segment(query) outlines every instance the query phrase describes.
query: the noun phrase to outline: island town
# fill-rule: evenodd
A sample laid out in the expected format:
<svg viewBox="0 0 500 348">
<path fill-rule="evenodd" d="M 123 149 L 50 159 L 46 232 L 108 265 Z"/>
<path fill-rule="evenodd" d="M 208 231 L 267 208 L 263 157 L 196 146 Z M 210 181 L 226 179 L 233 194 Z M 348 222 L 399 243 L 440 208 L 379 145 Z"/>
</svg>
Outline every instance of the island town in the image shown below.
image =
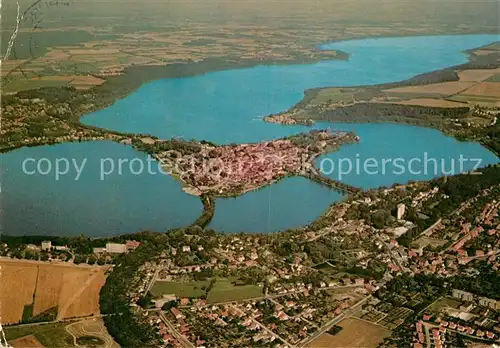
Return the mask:
<svg viewBox="0 0 500 348">
<path fill-rule="evenodd" d="M 197 195 L 210 193 L 216 196 L 231 196 L 245 193 L 273 183 L 287 176 L 313 173 L 320 175 L 314 165 L 314 160 L 320 155 L 337 150 L 342 144 L 358 142 L 360 138 L 352 133 L 327 130 L 312 130 L 309 133 L 294 135 L 287 138 L 251 144 L 245 144 L 216 146 L 212 144 L 202 144 L 197 152 L 185 154 L 178 150 L 156 151 L 155 156 L 162 164 L 165 171 L 177 178 L 185 185 L 185 191 Z"/>
</svg>

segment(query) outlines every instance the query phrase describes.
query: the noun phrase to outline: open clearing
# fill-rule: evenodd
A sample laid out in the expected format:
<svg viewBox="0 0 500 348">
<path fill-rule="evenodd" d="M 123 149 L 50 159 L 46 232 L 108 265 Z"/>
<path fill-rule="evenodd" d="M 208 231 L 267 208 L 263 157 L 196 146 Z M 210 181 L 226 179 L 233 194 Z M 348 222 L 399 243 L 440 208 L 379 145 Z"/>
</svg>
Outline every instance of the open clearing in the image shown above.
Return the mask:
<svg viewBox="0 0 500 348">
<path fill-rule="evenodd" d="M 468 102 L 469 104 L 473 104 L 482 105 L 490 107 L 500 107 L 500 97 L 496 96 L 495 97 L 491 96 L 475 95 L 471 95 L 459 94 L 461 95 L 457 95 L 450 97 L 450 99 L 461 102 Z"/>
<path fill-rule="evenodd" d="M 71 82 L 72 85 L 77 89 L 89 89 L 95 86 L 103 84 L 106 80 L 102 79 L 92 76 L 75 76 L 75 77 Z"/>
<path fill-rule="evenodd" d="M 322 348 L 328 347 L 335 348 L 341 348 L 348 347 L 352 348 L 356 347 L 371 348 L 375 348 L 382 342 L 384 338 L 389 336 L 391 332 L 388 330 L 378 325 L 366 322 L 358 319 L 349 318 L 341 321 L 338 326 L 343 327 L 341 331 L 335 335 L 325 333 L 311 343 L 310 347 L 315 348 L 315 347 Z"/>
<path fill-rule="evenodd" d="M 422 236 L 413 242 L 414 245 L 418 245 L 418 247 L 420 247 L 424 248 L 428 246 L 430 246 L 434 248 L 439 247 L 446 244 L 447 242 L 446 240 L 433 238 L 432 237 Z"/>
<path fill-rule="evenodd" d="M 207 299 L 210 303 L 234 301 L 263 296 L 262 289 L 255 285 L 234 285 L 231 278 L 217 278 L 215 283 L 208 294 Z M 206 290 L 210 284 L 209 280 L 203 281 L 176 282 L 164 281 L 157 281 L 150 292 L 156 297 L 164 295 L 174 294 L 179 297 L 199 297 L 206 294 Z"/>
<path fill-rule="evenodd" d="M 233 301 L 241 300 L 249 298 L 253 298 L 263 296 L 263 293 L 261 288 L 255 285 L 234 285 L 231 283 L 231 279 L 225 278 L 218 278 L 213 288 L 209 293 L 207 299 L 209 303 Z"/>
<path fill-rule="evenodd" d="M 93 318 L 72 322 L 65 322 L 30 325 L 13 326 L 5 328 L 7 341 L 15 348 L 32 348 L 40 348 L 45 347 L 49 348 L 86 347 L 113 348 L 119 348 L 119 346 L 108 333 L 101 318 Z M 98 342 L 102 344 L 94 344 Z"/>
<path fill-rule="evenodd" d="M 498 74 L 496 74 L 490 77 L 485 81 L 489 82 L 500 82 L 500 73 Z"/>
<path fill-rule="evenodd" d="M 0 312 L 3 324 L 16 323 L 21 320 L 25 305 L 30 305 L 33 301 L 33 297 L 37 276 L 37 268 L 30 264 L 17 263 L 11 264 L 0 262 L 1 269 L 0 290 Z"/>
<path fill-rule="evenodd" d="M 329 102 L 338 103 L 353 103 L 355 99 L 356 94 L 363 91 L 363 89 L 357 88 L 348 88 L 350 87 L 340 88 L 333 87 L 329 88 L 319 89 L 317 93 L 314 97 L 314 104 L 320 104 Z"/>
<path fill-rule="evenodd" d="M 3 324 L 19 323 L 22 318 L 25 306 L 33 306 L 33 317 L 50 309 L 58 308 L 57 318 L 61 319 L 99 314 L 99 292 L 105 281 L 104 268 L 96 267 L 83 267 L 65 264 L 58 265 L 45 262 L 35 262 L 1 259 L 0 264 L 2 271 L 2 278 L 0 282 L 0 293 L 1 313 Z"/>
<path fill-rule="evenodd" d="M 427 311 L 435 313 L 439 313 L 448 308 L 457 309 L 461 306 L 462 302 L 458 300 L 446 297 L 444 297 L 431 304 L 426 310 Z"/>
<path fill-rule="evenodd" d="M 199 297 L 205 294 L 205 289 L 209 286 L 210 282 L 208 281 L 177 282 L 164 281 L 157 281 L 152 288 L 151 292 L 155 297 L 169 294 L 174 294 L 179 297 Z"/>
</svg>

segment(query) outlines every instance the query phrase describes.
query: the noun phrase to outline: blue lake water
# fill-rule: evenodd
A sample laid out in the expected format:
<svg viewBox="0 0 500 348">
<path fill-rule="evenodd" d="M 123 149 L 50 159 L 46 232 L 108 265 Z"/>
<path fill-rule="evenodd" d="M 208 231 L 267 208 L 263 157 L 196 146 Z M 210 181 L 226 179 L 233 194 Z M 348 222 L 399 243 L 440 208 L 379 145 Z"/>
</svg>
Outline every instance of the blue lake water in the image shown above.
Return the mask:
<svg viewBox="0 0 500 348">
<path fill-rule="evenodd" d="M 90 114 L 82 118 L 82 123 L 127 132 L 150 133 L 163 138 L 181 136 L 187 139 L 209 140 L 218 143 L 235 143 L 254 142 L 277 138 L 308 129 L 304 127 L 284 127 L 280 125 L 263 123 L 259 117 L 285 110 L 301 100 L 306 89 L 327 86 L 347 86 L 386 83 L 403 80 L 418 74 L 467 62 L 467 56 L 462 51 L 499 40 L 498 35 L 465 35 L 453 36 L 411 37 L 346 41 L 321 46 L 325 49 L 339 49 L 351 54 L 348 61 L 331 60 L 312 64 L 278 65 L 221 71 L 192 77 L 157 80 L 146 84 L 125 98 L 107 108 Z"/>
<path fill-rule="evenodd" d="M 152 163 L 150 171 L 140 175 L 134 175 L 139 169 L 135 164 L 131 167 L 124 163 L 119 172 L 119 159 L 128 159 L 137 158 L 146 163 L 146 155 L 127 146 L 111 142 L 101 141 L 99 142 L 65 143 L 52 146 L 19 149 L 2 155 L 2 203 L 2 229 L 4 233 L 15 234 L 78 235 L 99 236 L 146 230 L 164 231 L 171 228 L 189 225 L 201 214 L 203 208 L 200 200 L 196 197 L 185 194 L 178 183 L 172 177 L 161 174 L 154 175 L 149 173 L 157 172 L 158 167 Z M 72 162 L 67 175 L 62 175 L 56 181 L 55 172 L 56 160 L 63 158 L 74 160 L 78 168 L 82 168 L 80 177 L 76 181 L 77 171 Z M 47 174 L 29 174 L 36 170 L 36 164 L 29 160 L 25 164 L 26 174 L 23 170 L 23 161 L 30 158 L 38 160 L 45 158 L 51 162 L 52 171 L 48 172 L 48 161 L 40 161 L 40 171 Z M 101 177 L 101 166 L 104 173 L 111 172 L 111 162 L 115 165 L 114 174 Z M 65 170 L 64 166 L 60 162 L 60 171 Z M 83 167 L 81 162 L 88 159 Z"/>
<path fill-rule="evenodd" d="M 316 166 L 325 174 L 333 179 L 342 181 L 348 184 L 368 189 L 384 186 L 390 186 L 395 183 L 403 184 L 413 180 L 425 180 L 444 175 L 449 175 L 472 170 L 478 165 L 482 167 L 499 162 L 497 156 L 477 143 L 469 142 L 461 142 L 451 137 L 447 137 L 437 130 L 415 126 L 395 124 L 329 124 L 340 129 L 353 131 L 360 136 L 361 140 L 359 144 L 350 144 L 343 146 L 336 152 L 321 156 L 316 162 Z"/>
<path fill-rule="evenodd" d="M 290 177 L 257 191 L 253 191 L 238 197 L 226 199 L 216 199 L 216 214 L 208 227 L 224 232 L 261 232 L 282 230 L 306 224 L 313 221 L 334 202 L 342 199 L 343 195 L 333 190 L 327 189 L 321 185 L 302 177 Z"/>
<path fill-rule="evenodd" d="M 265 66 L 216 72 L 192 77 L 158 80 L 146 84 L 128 96 L 107 108 L 85 116 L 81 121 L 87 124 L 127 132 L 150 133 L 163 138 L 181 136 L 187 139 L 210 140 L 221 144 L 263 141 L 309 130 L 302 126 L 284 126 L 265 123 L 259 117 L 282 111 L 298 103 L 306 89 L 325 86 L 347 86 L 382 83 L 402 80 L 418 74 L 466 62 L 465 50 L 499 40 L 498 35 L 465 35 L 371 39 L 339 42 L 322 46 L 323 49 L 340 49 L 350 54 L 349 61 L 327 61 L 311 64 Z M 89 235 L 100 235 L 131 232 L 141 229 L 165 230 L 169 228 L 188 224 L 195 219 L 201 208 L 196 198 L 187 196 L 173 179 L 165 176 L 131 175 L 100 182 L 98 173 L 75 182 L 68 179 L 62 184 L 47 177 L 19 175 L 20 164 L 26 156 L 44 156 L 53 158 L 76 155 L 89 157 L 89 161 L 98 163 L 101 157 L 146 157 L 123 145 L 98 142 L 23 149 L 1 156 L 4 171 L 2 181 L 2 231 L 14 234 L 50 233 L 71 235 L 83 232 Z M 451 160 L 455 163 L 454 173 L 460 172 L 458 162 L 461 155 L 468 160 L 479 158 L 483 165 L 498 162 L 498 157 L 477 144 L 459 142 L 432 129 L 394 124 L 331 124 L 319 123 L 314 128 L 330 127 L 354 131 L 361 136 L 361 143 L 342 147 L 338 152 L 323 157 L 335 163 L 349 158 L 354 166 L 357 158 L 362 165 L 368 157 L 379 161 L 377 174 L 371 165 L 369 173 L 362 169 L 358 175 L 355 168 L 341 178 L 345 182 L 367 188 L 429 178 L 440 174 L 442 160 L 446 171 L 450 170 Z M 332 201 L 341 199 L 340 195 L 301 178 L 289 178 L 271 186 L 233 199 L 218 199 L 215 217 L 210 226 L 225 231 L 264 232 L 306 224 L 322 213 Z M 405 171 L 388 164 L 384 175 L 379 163 L 386 158 L 402 158 Z M 462 169 L 469 170 L 475 165 L 469 160 Z M 433 158 L 438 162 L 438 171 L 434 170 Z M 338 179 L 338 170 L 330 174 Z M 426 157 L 428 164 L 426 173 L 424 166 Z"/>
</svg>

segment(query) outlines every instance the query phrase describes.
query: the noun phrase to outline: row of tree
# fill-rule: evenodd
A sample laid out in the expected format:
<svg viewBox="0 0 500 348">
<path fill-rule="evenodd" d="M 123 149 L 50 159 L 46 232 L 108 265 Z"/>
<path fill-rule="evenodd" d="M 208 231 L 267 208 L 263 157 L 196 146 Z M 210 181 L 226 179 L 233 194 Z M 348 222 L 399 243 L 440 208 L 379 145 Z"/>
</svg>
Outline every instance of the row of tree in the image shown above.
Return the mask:
<svg viewBox="0 0 500 348">
<path fill-rule="evenodd" d="M 140 280 L 139 269 L 145 262 L 152 260 L 160 254 L 162 250 L 168 248 L 168 235 L 157 233 L 144 233 L 142 240 L 142 244 L 133 252 L 120 255 L 114 267 L 100 293 L 100 310 L 102 314 L 108 314 L 103 318 L 108 331 L 120 346 L 127 347 L 142 347 L 159 346 L 160 342 L 160 338 L 158 332 L 137 313 L 135 311 L 131 305 L 132 301 L 131 295 L 136 289 L 137 284 Z"/>
</svg>

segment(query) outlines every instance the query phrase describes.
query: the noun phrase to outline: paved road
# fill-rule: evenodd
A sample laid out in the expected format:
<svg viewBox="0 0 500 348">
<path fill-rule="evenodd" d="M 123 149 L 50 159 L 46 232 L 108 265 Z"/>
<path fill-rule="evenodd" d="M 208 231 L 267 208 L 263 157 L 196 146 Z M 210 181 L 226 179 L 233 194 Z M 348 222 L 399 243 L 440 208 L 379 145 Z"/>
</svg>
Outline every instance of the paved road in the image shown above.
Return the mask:
<svg viewBox="0 0 500 348">
<path fill-rule="evenodd" d="M 82 263 L 83 264 L 74 264 L 73 262 L 57 261 L 41 261 L 37 260 L 19 259 L 15 259 L 8 257 L 4 256 L 0 256 L 0 262 L 5 263 L 18 263 L 38 265 L 46 265 L 66 267 L 80 268 L 89 269 L 105 269 L 110 268 L 110 265 L 102 265 L 104 266 L 96 265 L 90 265 Z"/>
<path fill-rule="evenodd" d="M 159 271 L 160 271 L 159 267 L 157 267 L 153 276 L 146 289 L 145 294 L 147 294 L 152 288 L 158 277 Z"/>
<path fill-rule="evenodd" d="M 219 305 L 237 303 L 242 302 L 255 301 L 267 299 L 273 299 L 285 296 L 296 293 L 302 292 L 301 290 L 297 290 L 281 294 L 276 294 L 264 296 L 255 297 L 238 300 L 227 301 L 210 303 L 206 306 Z M 319 291 L 328 290 L 342 289 L 353 288 L 363 288 L 363 285 L 347 285 L 343 286 L 336 286 L 330 287 L 318 288 Z M 192 305 L 188 305 L 186 306 L 180 306 L 180 308 L 188 308 Z M 153 311 L 156 309 L 152 309 L 149 311 Z"/>
<path fill-rule="evenodd" d="M 399 262 L 397 254 L 396 256 L 392 249 L 389 248 L 386 242 L 385 242 L 377 235 L 374 237 L 381 243 L 382 243 L 384 247 L 391 257 L 392 261 L 402 270 L 404 269 L 403 265 Z"/>
<path fill-rule="evenodd" d="M 71 318 L 58 320 L 50 321 L 38 322 L 34 323 L 18 324 L 6 326 L 4 324 L 4 329 L 9 328 L 25 327 L 43 325 L 59 323 L 68 322 L 74 322 L 79 321 L 96 318 L 100 318 L 113 315 L 118 315 L 118 313 L 116 314 L 101 314 L 90 316 L 85 317 Z"/>
</svg>

